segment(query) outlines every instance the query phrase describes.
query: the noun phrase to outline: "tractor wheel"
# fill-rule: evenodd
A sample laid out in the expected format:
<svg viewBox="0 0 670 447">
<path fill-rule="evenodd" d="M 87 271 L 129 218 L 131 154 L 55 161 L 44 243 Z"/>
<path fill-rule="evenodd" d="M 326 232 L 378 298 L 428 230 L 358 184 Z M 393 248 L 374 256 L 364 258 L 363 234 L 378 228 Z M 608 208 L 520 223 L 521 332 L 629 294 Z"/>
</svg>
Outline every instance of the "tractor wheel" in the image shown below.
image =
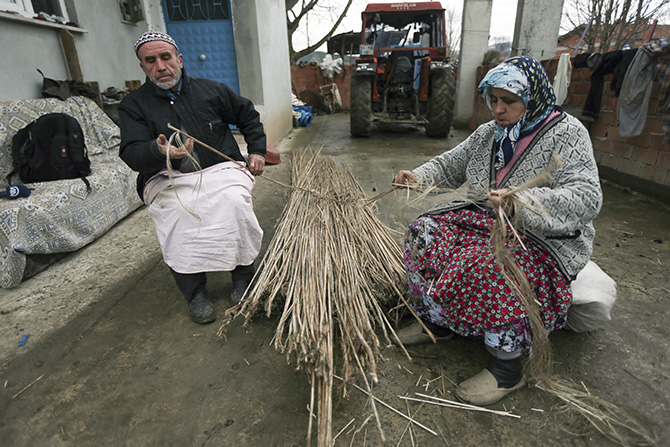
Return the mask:
<svg viewBox="0 0 670 447">
<path fill-rule="evenodd" d="M 428 118 L 429 122 L 425 127 L 427 135 L 431 137 L 447 137 L 453 120 L 453 114 L 455 91 L 455 78 L 451 67 L 446 68 L 432 73 L 430 79 L 430 92 L 428 102 Z"/>
<path fill-rule="evenodd" d="M 372 92 L 371 77 L 358 76 L 354 76 L 351 81 L 350 104 L 351 104 L 350 119 L 350 131 L 353 136 L 358 137 L 367 137 L 371 135 L 372 112 Z"/>
</svg>

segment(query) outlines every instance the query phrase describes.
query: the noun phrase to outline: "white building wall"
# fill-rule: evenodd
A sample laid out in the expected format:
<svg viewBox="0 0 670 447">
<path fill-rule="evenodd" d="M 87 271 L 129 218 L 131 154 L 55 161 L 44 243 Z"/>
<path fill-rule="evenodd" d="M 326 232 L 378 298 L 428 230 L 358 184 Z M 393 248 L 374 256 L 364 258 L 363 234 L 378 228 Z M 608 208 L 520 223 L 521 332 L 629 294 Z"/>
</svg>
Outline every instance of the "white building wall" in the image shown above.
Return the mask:
<svg viewBox="0 0 670 447">
<path fill-rule="evenodd" d="M 37 67 L 48 77 L 55 79 L 66 79 L 69 75 L 68 69 L 60 42 L 59 29 L 33 25 L 11 20 L 0 19 L 0 59 L 2 63 L 2 69 L 0 69 L 0 100 L 4 101 L 28 98 L 41 98 L 42 76 L 36 71 Z"/>
<path fill-rule="evenodd" d="M 555 57 L 560 28 L 564 0 L 518 0 L 516 22 L 512 47 L 512 55 L 525 55 L 540 60 L 551 59 Z"/>
<path fill-rule="evenodd" d="M 274 145 L 292 130 L 291 85 L 285 6 L 283 1 L 269 0 L 232 0 L 232 12 L 240 91 L 241 95 L 247 97 L 253 101 L 260 113 L 268 139 L 268 143 Z"/>
<path fill-rule="evenodd" d="M 134 52 L 134 41 L 148 28 L 146 20 L 135 24 L 126 23 L 122 22 L 118 2 L 114 1 L 92 1 L 76 1 L 77 15 L 83 23 L 81 25 L 89 28 L 89 32 L 81 36 L 77 41 L 78 50 L 85 81 L 97 81 L 102 92 L 108 87 L 113 86 L 119 89 L 125 89 L 125 80 L 139 80 L 144 81 L 145 76 L 140 67 Z"/>
<path fill-rule="evenodd" d="M 269 143 L 274 145 L 292 129 L 290 72 L 284 2 L 273 0 L 231 0 L 235 34 L 239 81 L 242 95 L 252 99 L 262 116 Z M 133 42 L 147 29 L 165 30 L 161 0 L 143 0 L 145 19 L 135 24 L 122 22 L 117 0 L 67 0 L 69 7 L 74 8 L 79 26 L 87 32 L 72 32 L 78 52 L 84 81 L 97 81 L 102 91 L 111 86 L 124 89 L 126 80 L 144 80 L 145 76 L 133 51 Z M 0 13 L 0 58 L 2 65 L 0 72 L 0 101 L 41 98 L 42 79 L 36 69 L 41 69 L 47 77 L 58 80 L 71 79 L 59 35 L 60 28 L 47 27 L 37 20 L 14 20 Z"/>
<path fill-rule="evenodd" d="M 488 42 L 491 19 L 492 0 L 464 0 L 463 11 L 461 45 L 458 76 L 456 106 L 454 122 L 455 127 L 464 127 L 468 126 L 473 115 L 474 95 L 477 87 L 476 82 L 477 67 L 481 65 L 484 55 L 488 48 Z"/>
<path fill-rule="evenodd" d="M 144 76 L 133 51 L 133 40 L 148 28 L 146 20 L 135 24 L 123 23 L 117 0 L 97 0 L 93 2 L 85 0 L 75 0 L 70 3 L 75 7 L 78 24 L 86 33 L 71 31 L 76 44 L 83 75 L 85 81 L 97 81 L 102 91 L 111 86 L 124 89 L 126 80 L 136 79 L 143 80 Z M 59 36 L 60 29 L 44 26 L 38 20 L 25 21 L 13 20 L 4 16 L 0 18 L 0 58 L 4 67 L 0 71 L 0 101 L 5 101 L 30 98 L 40 98 L 42 79 L 35 69 L 40 68 L 47 77 L 58 80 L 71 79 Z M 160 2 L 147 0 L 145 6 Z"/>
</svg>

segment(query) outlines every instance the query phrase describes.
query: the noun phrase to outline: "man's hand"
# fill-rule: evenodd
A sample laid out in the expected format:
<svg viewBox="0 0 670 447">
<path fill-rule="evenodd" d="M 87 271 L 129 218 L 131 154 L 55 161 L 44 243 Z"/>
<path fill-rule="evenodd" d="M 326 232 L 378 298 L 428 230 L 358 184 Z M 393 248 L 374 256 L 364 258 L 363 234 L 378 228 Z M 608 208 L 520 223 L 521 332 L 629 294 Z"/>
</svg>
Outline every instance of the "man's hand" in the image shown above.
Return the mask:
<svg viewBox="0 0 670 447">
<path fill-rule="evenodd" d="M 169 144 L 169 140 L 162 134 L 160 134 L 156 141 L 159 150 L 161 154 L 166 155 L 169 147 L 170 158 L 175 159 L 180 159 L 186 156 L 187 153 L 191 153 L 193 151 L 194 141 L 190 138 L 185 141 L 183 147 L 178 147 Z"/>
<path fill-rule="evenodd" d="M 413 183 L 415 183 L 416 180 L 414 175 L 413 175 L 411 171 L 403 170 L 402 170 L 398 172 L 393 181 L 394 185 L 403 185 Z"/>
<path fill-rule="evenodd" d="M 265 157 L 259 154 L 249 154 L 249 169 L 251 173 L 255 176 L 260 176 L 264 172 L 265 162 Z"/>
</svg>

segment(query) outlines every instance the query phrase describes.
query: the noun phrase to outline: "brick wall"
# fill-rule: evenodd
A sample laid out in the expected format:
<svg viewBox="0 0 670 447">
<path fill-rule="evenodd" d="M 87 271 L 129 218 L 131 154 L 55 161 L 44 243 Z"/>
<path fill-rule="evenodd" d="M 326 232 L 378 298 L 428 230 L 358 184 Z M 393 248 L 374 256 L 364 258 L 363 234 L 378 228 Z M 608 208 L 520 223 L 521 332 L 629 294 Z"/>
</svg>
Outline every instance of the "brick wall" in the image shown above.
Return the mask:
<svg viewBox="0 0 670 447">
<path fill-rule="evenodd" d="M 610 88 L 611 75 L 605 76 L 603 99 L 598 120 L 591 122 L 582 119 L 581 110 L 585 102 L 590 86 L 590 78 L 591 72 L 586 69 L 573 69 L 567 98 L 563 106 L 567 112 L 581 119 L 590 133 L 596 159 L 602 177 L 637 190 L 645 194 L 670 202 L 670 140 L 666 140 L 661 124 L 661 110 L 657 110 L 659 101 L 660 89 L 658 81 L 654 81 L 650 98 L 646 123 L 642 134 L 636 137 L 620 137 L 616 112 L 618 98 Z M 471 125 L 472 130 L 478 125 L 491 120 L 491 114 L 483 98 L 475 91 L 475 108 Z M 558 63 L 558 58 L 542 61 L 550 80 L 553 80 Z M 478 67 L 478 84 L 485 74 L 492 66 Z"/>
<path fill-rule="evenodd" d="M 320 93 L 319 86 L 331 83 L 323 78 L 320 67 L 313 65 L 302 66 L 292 65 L 291 68 L 293 81 L 298 92 L 297 95 L 314 107 L 320 108 L 318 102 L 314 99 L 319 97 Z M 351 65 L 345 65 L 343 73 L 335 75 L 334 79 L 340 93 L 344 110 L 350 110 L 350 81 Z"/>
</svg>

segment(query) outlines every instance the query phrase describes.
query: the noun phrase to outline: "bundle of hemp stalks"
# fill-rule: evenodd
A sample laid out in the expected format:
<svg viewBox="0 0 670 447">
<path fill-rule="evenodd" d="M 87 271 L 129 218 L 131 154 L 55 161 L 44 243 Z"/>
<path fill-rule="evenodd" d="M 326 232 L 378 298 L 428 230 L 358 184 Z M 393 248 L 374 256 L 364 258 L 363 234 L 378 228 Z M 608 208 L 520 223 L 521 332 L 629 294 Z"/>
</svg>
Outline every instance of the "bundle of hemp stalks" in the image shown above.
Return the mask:
<svg viewBox="0 0 670 447">
<path fill-rule="evenodd" d="M 380 305 L 379 298 L 401 295 L 399 288 L 405 276 L 401 250 L 385 226 L 374 214 L 371 202 L 348 170 L 339 167 L 330 159 L 315 151 L 295 152 L 292 158 L 292 193 L 280 219 L 273 238 L 236 316 L 245 315 L 245 326 L 262 305 L 269 318 L 274 307 L 282 305 L 283 310 L 273 341 L 273 346 L 311 376 L 311 401 L 307 440 L 309 445 L 311 437 L 315 390 L 317 395 L 318 446 L 332 446 L 332 397 L 335 366 L 342 369 L 337 374 L 347 382 L 358 371 L 367 388 L 371 392 L 370 381 L 377 382 L 377 361 L 380 345 L 375 329 L 380 328 L 387 345 L 390 341 L 389 336 L 397 338 Z"/>
</svg>

